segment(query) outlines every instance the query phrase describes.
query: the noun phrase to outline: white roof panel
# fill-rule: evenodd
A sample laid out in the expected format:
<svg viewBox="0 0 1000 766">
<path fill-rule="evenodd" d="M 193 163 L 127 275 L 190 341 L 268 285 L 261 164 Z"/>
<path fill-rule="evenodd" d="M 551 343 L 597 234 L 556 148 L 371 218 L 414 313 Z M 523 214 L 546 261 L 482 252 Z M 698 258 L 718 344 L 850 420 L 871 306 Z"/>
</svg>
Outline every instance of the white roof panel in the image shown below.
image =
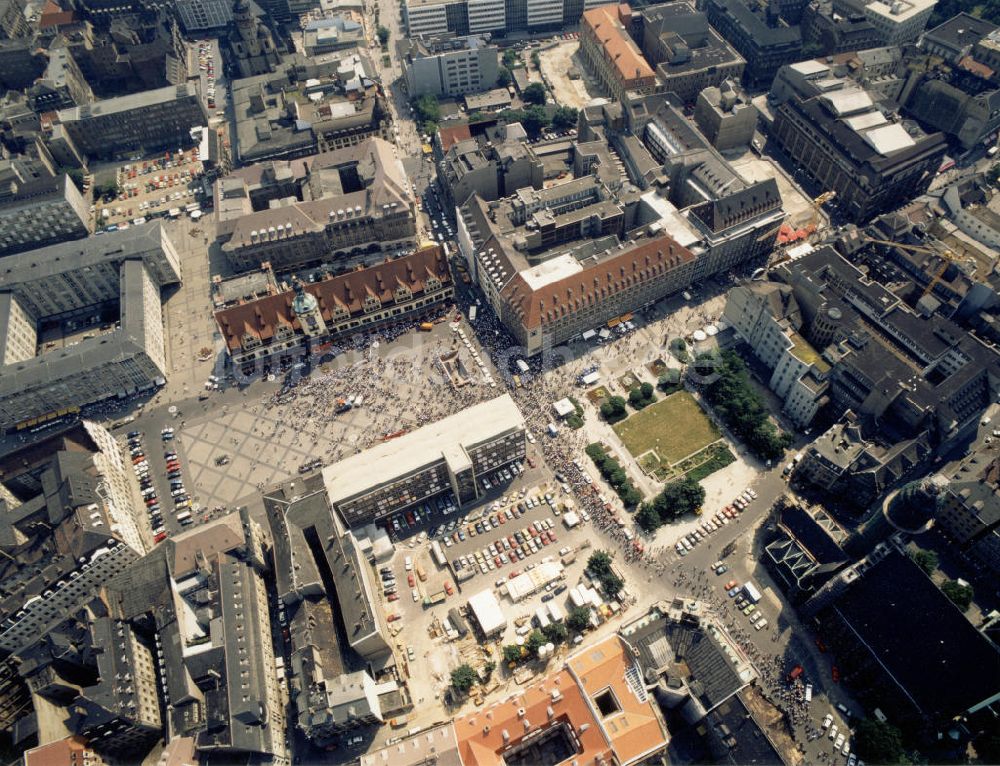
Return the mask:
<svg viewBox="0 0 1000 766">
<path fill-rule="evenodd" d="M 915 142 L 912 138 L 900 124 L 892 124 L 870 130 L 864 133 L 864 138 L 875 150 L 884 155 L 914 146 Z"/>
<path fill-rule="evenodd" d="M 870 96 L 864 90 L 845 90 L 823 95 L 823 98 L 827 101 L 838 116 L 845 116 L 874 108 L 874 104 Z"/>
<path fill-rule="evenodd" d="M 829 71 L 829 67 L 821 62 L 814 60 L 808 60 L 789 65 L 791 69 L 802 75 L 811 76 L 822 74 Z"/>
</svg>

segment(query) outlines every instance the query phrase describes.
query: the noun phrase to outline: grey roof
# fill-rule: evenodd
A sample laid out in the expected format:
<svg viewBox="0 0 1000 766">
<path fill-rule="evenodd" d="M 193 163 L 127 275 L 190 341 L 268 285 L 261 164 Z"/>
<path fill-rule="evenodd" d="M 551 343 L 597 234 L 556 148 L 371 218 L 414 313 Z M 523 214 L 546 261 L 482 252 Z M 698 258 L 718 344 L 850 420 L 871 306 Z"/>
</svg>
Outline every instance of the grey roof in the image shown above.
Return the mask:
<svg viewBox="0 0 1000 766">
<path fill-rule="evenodd" d="M 4 257 L 0 262 L 0 291 L 11 290 L 16 293 L 18 285 L 47 279 L 55 275 L 83 271 L 98 263 L 110 261 L 118 263 L 131 258 L 142 258 L 149 261 L 162 252 L 168 240 L 161 221 L 153 221 L 123 230 L 69 242 L 60 243 L 18 254 Z M 152 272 L 161 286 L 180 281 L 180 273 L 163 272 L 157 269 Z M 155 258 L 157 265 L 162 262 L 162 258 Z"/>
<path fill-rule="evenodd" d="M 960 50 L 973 45 L 999 27 L 984 19 L 963 12 L 956 15 L 937 26 L 923 33 L 923 38 Z"/>
<path fill-rule="evenodd" d="M 905 695 L 923 713 L 940 720 L 949 719 L 1000 693 L 1000 650 L 982 634 L 975 627 L 907 555 L 894 550 L 864 572 L 835 603 L 833 608 L 847 623 Z"/>
<path fill-rule="evenodd" d="M 711 0 L 711 3 L 723 10 L 727 15 L 731 17 L 744 32 L 749 37 L 760 47 L 772 46 L 785 44 L 792 45 L 801 42 L 800 28 L 796 26 L 769 26 L 761 14 L 755 12 L 742 0 Z"/>
<path fill-rule="evenodd" d="M 780 208 L 782 202 L 776 179 L 770 178 L 755 183 L 714 200 L 692 207 L 691 214 L 697 217 L 710 229 L 716 233 L 756 218 L 766 212 Z"/>
<path fill-rule="evenodd" d="M 197 86 L 193 81 L 179 84 L 98 101 L 90 104 L 63 109 L 57 112 L 57 121 L 65 123 L 112 115 L 148 107 L 155 104 L 172 102 L 179 99 L 198 96 Z"/>
</svg>

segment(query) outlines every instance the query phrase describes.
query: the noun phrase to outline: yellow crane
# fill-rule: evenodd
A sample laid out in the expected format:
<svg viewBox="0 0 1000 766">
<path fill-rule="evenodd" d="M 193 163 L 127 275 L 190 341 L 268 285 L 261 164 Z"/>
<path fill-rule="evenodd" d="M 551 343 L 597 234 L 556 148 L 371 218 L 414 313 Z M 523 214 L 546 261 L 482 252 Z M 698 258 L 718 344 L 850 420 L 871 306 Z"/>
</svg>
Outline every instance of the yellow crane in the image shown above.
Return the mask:
<svg viewBox="0 0 1000 766">
<path fill-rule="evenodd" d="M 915 252 L 936 256 L 942 260 L 942 264 L 929 281 L 920 295 L 921 299 L 930 294 L 944 275 L 950 265 L 955 262 L 955 256 L 953 252 L 945 247 L 941 249 L 922 245 L 916 245 L 887 240 L 878 239 L 870 236 L 864 236 L 865 241 Z"/>
</svg>

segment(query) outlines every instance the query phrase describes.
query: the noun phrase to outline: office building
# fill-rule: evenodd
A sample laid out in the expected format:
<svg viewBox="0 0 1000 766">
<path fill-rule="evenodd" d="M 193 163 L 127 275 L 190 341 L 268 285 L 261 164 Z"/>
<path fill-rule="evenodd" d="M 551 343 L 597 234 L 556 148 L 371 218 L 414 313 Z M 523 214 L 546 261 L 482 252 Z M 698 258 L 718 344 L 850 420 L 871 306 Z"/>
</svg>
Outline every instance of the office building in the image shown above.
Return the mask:
<svg viewBox="0 0 1000 766">
<path fill-rule="evenodd" d="M 366 41 L 363 17 L 355 13 L 347 11 L 339 13 L 327 12 L 317 18 L 303 17 L 302 47 L 307 57 L 365 46 Z"/>
<path fill-rule="evenodd" d="M 856 10 L 843 16 L 842 11 L 835 11 L 831 0 L 812 0 L 804 11 L 801 20 L 801 30 L 804 43 L 815 49 L 825 56 L 833 55 L 879 47 L 884 44 L 882 36 L 862 12 Z"/>
<path fill-rule="evenodd" d="M 483 476 L 516 461 L 523 461 L 525 454 L 525 425 L 523 417 L 509 395 L 503 395 L 368 449 L 322 469 L 329 501 L 348 526 L 353 527 L 382 519 L 439 495 L 451 492 L 462 506 L 476 499 L 485 491 L 481 481 Z"/>
<path fill-rule="evenodd" d="M 80 152 L 89 157 L 109 159 L 121 155 L 190 146 L 192 142 L 191 129 L 208 125 L 208 116 L 195 83 L 188 83 L 105 100 L 56 112 L 57 119 Z"/>
<path fill-rule="evenodd" d="M 862 222 L 898 206 L 900 201 L 918 196 L 926 191 L 940 164 L 947 146 L 942 133 L 926 134 L 911 122 L 893 121 L 875 106 L 872 96 L 859 87 L 838 90 L 806 99 L 796 96 L 782 103 L 776 110 L 771 137 L 797 167 L 806 172 L 825 190 L 836 192 L 838 205 L 845 215 L 855 222 Z"/>
<path fill-rule="evenodd" d="M 84 77 L 76 61 L 65 48 L 54 48 L 47 52 L 47 62 L 45 70 L 27 91 L 28 103 L 32 110 L 39 114 L 94 102 L 95 98 L 90 86 Z"/>
<path fill-rule="evenodd" d="M 249 374 L 267 364 L 284 364 L 310 354 L 320 355 L 335 342 L 346 335 L 375 329 L 384 325 L 433 317 L 443 303 L 454 296 L 454 288 L 447 261 L 440 246 L 430 244 L 409 255 L 305 285 L 295 279 L 289 290 L 224 308 L 214 315 L 233 366 Z"/>
<path fill-rule="evenodd" d="M 774 523 L 771 539 L 766 543 L 764 562 L 790 599 L 799 602 L 807 598 L 851 561 L 843 548 L 850 535 L 822 505 L 811 505 L 783 496 L 772 511 Z"/>
<path fill-rule="evenodd" d="M 740 53 L 746 62 L 744 76 L 747 84 L 752 88 L 767 87 L 781 66 L 801 59 L 802 41 L 799 27 L 788 23 L 779 16 L 774 5 L 768 5 L 766 10 L 754 10 L 742 0 L 709 0 L 706 6 L 708 19 L 713 28 Z"/>
<path fill-rule="evenodd" d="M 630 36 L 625 25 L 631 23 L 631 10 L 627 4 L 615 5 L 611 4 L 584 11 L 580 32 L 580 52 L 589 69 L 605 91 L 615 100 L 623 100 L 626 92 L 635 91 L 641 92 L 655 85 L 656 79 L 654 71 Z"/>
<path fill-rule="evenodd" d="M 790 287 L 766 282 L 754 282 L 747 285 L 734 287 L 728 294 L 724 315 L 727 321 L 744 339 L 764 366 L 771 371 L 769 387 L 783 403 L 783 410 L 798 428 L 808 427 L 819 410 L 826 402 L 827 378 L 831 365 L 799 334 L 803 324 L 800 310 Z"/>
<path fill-rule="evenodd" d="M 703 89 L 720 86 L 729 79 L 740 82 L 746 62 L 709 24 L 706 15 L 687 2 L 672 2 L 645 8 L 641 11 L 642 51 L 647 61 L 656 69 L 657 89 L 665 93 L 674 93 L 684 104 L 693 104 Z"/>
<path fill-rule="evenodd" d="M 4 552 L 2 563 L 3 590 L 0 605 L 0 649 L 12 654 L 24 653 L 49 632 L 81 609 L 100 587 L 124 571 L 152 546 L 136 482 L 116 440 L 102 427 L 85 420 L 72 430 L 49 439 L 44 452 L 29 448 L 10 454 L 0 465 L 0 479 L 5 487 L 6 499 L 0 500 L 0 547 Z"/>
<path fill-rule="evenodd" d="M 458 38 L 448 35 L 433 37 L 419 37 L 400 44 L 407 90 L 411 98 L 427 94 L 443 97 L 453 97 L 489 90 L 495 86 L 498 74 L 498 47 L 487 43 L 485 39 L 474 36 Z"/>
<path fill-rule="evenodd" d="M 23 0 L 1 0 L 0 5 L 0 39 L 13 39 L 29 37 L 31 33 L 31 28 L 25 15 L 25 4 Z"/>
<path fill-rule="evenodd" d="M 941 58 L 950 65 L 955 65 L 971 54 L 980 42 L 998 29 L 996 25 L 988 21 L 963 12 L 933 28 L 925 31 L 920 37 L 917 45 L 922 51 Z"/>
<path fill-rule="evenodd" d="M 885 45 L 902 45 L 916 41 L 925 28 L 938 0 L 893 0 L 889 2 L 875 0 L 864 5 L 864 15 L 881 36 Z"/>
<path fill-rule="evenodd" d="M 14 254 L 56 243 L 86 237 L 92 229 L 89 205 L 68 175 L 35 179 L 13 180 L 8 188 L 11 193 L 0 196 L 0 256 Z"/>
<path fill-rule="evenodd" d="M 594 176 L 588 175 L 541 190 L 521 189 L 512 197 L 489 204 L 475 195 L 461 207 L 458 228 L 459 245 L 474 277 L 501 320 L 530 356 L 539 353 L 549 344 L 556 345 L 684 288 L 694 277 L 696 256 L 664 232 L 654 209 L 638 199 L 624 203 Z"/>
<path fill-rule="evenodd" d="M 4 271 L 0 276 L 0 295 L 6 296 L 0 304 L 0 333 L 4 359 L 12 359 L 0 376 L 0 427 L 7 428 L 46 419 L 72 408 L 163 384 L 166 372 L 160 299 L 161 288 L 180 281 L 179 259 L 175 250 L 160 223 L 149 223 L 97 238 L 52 246 L 6 258 Z M 118 307 L 119 321 L 105 325 L 102 319 L 113 305 Z M 45 335 L 37 333 L 44 325 Z"/>
<path fill-rule="evenodd" d="M 1000 574 L 1000 496 L 997 491 L 1000 480 L 1000 465 L 991 452 L 991 446 L 985 443 L 985 437 L 974 444 L 967 455 L 945 464 L 932 479 L 933 485 L 938 489 L 934 517 L 938 526 L 962 552 L 995 574 Z"/>
<path fill-rule="evenodd" d="M 1000 358 L 995 351 L 948 320 L 935 315 L 925 316 L 911 311 L 892 291 L 869 279 L 828 246 L 778 268 L 775 279 L 790 286 L 803 317 L 804 337 L 831 363 L 829 392 L 835 418 L 848 410 L 863 418 L 894 422 L 896 435 L 913 438 L 926 430 L 934 443 L 948 443 L 974 427 L 986 406 L 995 399 Z"/>
<path fill-rule="evenodd" d="M 722 151 L 749 146 L 756 130 L 758 119 L 757 109 L 735 81 L 727 79 L 718 87 L 707 87 L 698 94 L 694 116 L 700 132 L 705 136 L 715 149 Z"/>
<path fill-rule="evenodd" d="M 313 156 L 298 162 L 277 164 L 278 168 L 294 165 L 305 171 L 290 197 L 281 193 L 287 187 L 274 183 L 265 194 L 252 196 L 246 178 L 257 184 L 267 166 L 253 166 L 219 180 L 217 212 L 219 236 L 225 240 L 222 249 L 232 267 L 239 272 L 256 269 L 266 261 L 279 271 L 305 265 L 327 263 L 341 269 L 378 261 L 384 253 L 412 243 L 415 235 L 415 200 L 402 163 L 393 153 L 392 145 L 380 138 L 370 138 L 363 143 Z"/>
<path fill-rule="evenodd" d="M 389 698 L 401 694 L 394 680 L 377 683 L 367 670 L 349 670 L 361 661 L 371 663 L 370 667 L 382 667 L 391 655 L 391 636 L 378 602 L 378 585 L 366 555 L 352 534 L 341 528 L 330 506 L 321 476 L 315 474 L 284 484 L 264 493 L 264 503 L 272 533 L 277 591 L 286 612 L 290 632 L 292 677 L 299 728 L 313 741 L 322 746 L 347 731 L 383 723 L 392 703 Z M 328 592 L 327 583 L 332 583 L 334 592 Z M 338 636 L 345 635 L 346 644 Z"/>
</svg>

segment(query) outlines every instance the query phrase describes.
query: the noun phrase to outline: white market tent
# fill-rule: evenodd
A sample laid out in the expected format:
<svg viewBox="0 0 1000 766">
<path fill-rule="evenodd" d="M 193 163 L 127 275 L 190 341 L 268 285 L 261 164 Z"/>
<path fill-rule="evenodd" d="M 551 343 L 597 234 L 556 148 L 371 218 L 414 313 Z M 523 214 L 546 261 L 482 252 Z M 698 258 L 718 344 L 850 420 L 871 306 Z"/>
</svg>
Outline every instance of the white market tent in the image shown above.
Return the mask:
<svg viewBox="0 0 1000 766">
<path fill-rule="evenodd" d="M 576 526 L 581 522 L 576 512 L 572 511 L 568 511 L 563 514 L 563 522 L 567 528 L 572 528 Z"/>
<path fill-rule="evenodd" d="M 563 418 L 567 417 L 575 412 L 575 408 L 572 402 L 568 398 L 564 398 L 553 403 L 553 407 L 558 417 Z"/>
</svg>

